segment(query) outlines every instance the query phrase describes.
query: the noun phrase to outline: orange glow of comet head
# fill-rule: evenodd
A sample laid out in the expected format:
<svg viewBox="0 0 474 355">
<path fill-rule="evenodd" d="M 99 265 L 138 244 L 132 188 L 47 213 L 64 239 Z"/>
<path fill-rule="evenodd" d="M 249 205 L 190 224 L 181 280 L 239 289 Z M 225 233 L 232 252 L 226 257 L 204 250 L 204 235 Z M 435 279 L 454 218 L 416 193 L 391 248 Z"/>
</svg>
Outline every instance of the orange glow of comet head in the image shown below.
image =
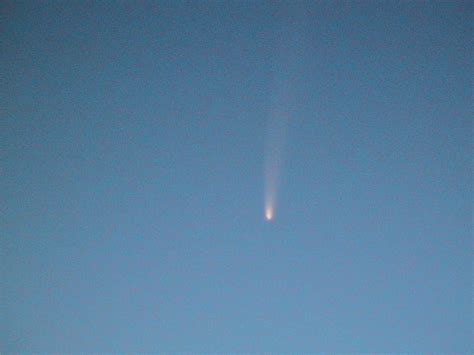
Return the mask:
<svg viewBox="0 0 474 355">
<path fill-rule="evenodd" d="M 271 208 L 267 208 L 265 211 L 265 217 L 267 221 L 269 221 L 273 219 L 273 212 Z"/>
</svg>

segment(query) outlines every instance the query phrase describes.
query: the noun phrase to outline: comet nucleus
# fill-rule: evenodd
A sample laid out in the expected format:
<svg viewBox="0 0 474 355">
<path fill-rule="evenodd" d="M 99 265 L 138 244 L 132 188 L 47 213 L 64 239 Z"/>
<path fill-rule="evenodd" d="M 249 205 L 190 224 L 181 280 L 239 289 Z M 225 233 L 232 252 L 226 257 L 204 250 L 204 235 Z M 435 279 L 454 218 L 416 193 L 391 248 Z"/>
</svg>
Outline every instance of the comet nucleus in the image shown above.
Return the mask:
<svg viewBox="0 0 474 355">
<path fill-rule="evenodd" d="M 273 212 L 271 208 L 267 208 L 265 211 L 265 217 L 267 221 L 268 221 L 272 220 L 273 216 Z"/>
</svg>

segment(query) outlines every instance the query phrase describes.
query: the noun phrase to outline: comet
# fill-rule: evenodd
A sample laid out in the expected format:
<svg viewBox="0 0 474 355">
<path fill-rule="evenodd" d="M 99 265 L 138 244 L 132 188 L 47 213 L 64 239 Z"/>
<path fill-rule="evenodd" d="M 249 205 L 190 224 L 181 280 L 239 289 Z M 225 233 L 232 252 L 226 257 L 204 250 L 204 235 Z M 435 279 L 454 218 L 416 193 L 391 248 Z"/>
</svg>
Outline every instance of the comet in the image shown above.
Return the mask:
<svg viewBox="0 0 474 355">
<path fill-rule="evenodd" d="M 277 200 L 281 177 L 281 171 L 283 163 L 284 151 L 286 136 L 287 114 L 279 109 L 275 108 L 268 122 L 266 143 L 265 148 L 265 164 L 264 168 L 265 182 L 264 194 L 265 214 L 266 221 L 272 221 L 277 207 Z"/>
<path fill-rule="evenodd" d="M 299 55 L 300 53 L 297 33 L 292 28 L 288 33 L 281 38 L 273 65 L 273 83 L 270 92 L 270 107 L 265 141 L 264 162 L 264 214 L 266 221 L 270 221 L 274 220 L 277 209 L 278 201 L 278 192 L 280 188 L 286 144 L 287 128 L 290 117 L 294 112 L 292 108 L 294 87 L 298 73 Z"/>
</svg>

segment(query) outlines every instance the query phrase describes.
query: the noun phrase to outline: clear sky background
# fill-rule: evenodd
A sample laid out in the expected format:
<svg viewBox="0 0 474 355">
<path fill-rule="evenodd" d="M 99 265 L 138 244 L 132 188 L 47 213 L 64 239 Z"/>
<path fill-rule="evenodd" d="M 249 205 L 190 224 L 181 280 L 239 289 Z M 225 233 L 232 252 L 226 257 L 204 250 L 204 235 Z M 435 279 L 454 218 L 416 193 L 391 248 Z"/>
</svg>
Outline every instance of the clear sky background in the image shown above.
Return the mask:
<svg viewBox="0 0 474 355">
<path fill-rule="evenodd" d="M 0 26 L 1 278 L 0 351 L 7 352 L 175 351 L 330 352 L 471 352 L 472 348 L 472 124 L 472 2 L 364 2 L 107 1 L 2 1 Z M 263 219 L 264 151 L 267 124 L 274 105 L 282 105 L 288 114 L 288 129 L 275 220 L 270 224 Z"/>
</svg>

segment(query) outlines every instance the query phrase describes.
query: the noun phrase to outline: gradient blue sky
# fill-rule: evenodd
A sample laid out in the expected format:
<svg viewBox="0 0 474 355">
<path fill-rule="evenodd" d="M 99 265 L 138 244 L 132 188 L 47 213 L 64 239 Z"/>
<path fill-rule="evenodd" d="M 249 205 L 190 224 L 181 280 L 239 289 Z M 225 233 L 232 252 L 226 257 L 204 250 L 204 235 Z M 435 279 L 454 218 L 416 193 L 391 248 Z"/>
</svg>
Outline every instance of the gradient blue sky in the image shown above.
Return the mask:
<svg viewBox="0 0 474 355">
<path fill-rule="evenodd" d="M 0 348 L 1 352 L 219 351 L 284 352 L 472 352 L 472 124 L 472 2 L 361 2 L 127 1 L 2 1 L 0 33 L 1 267 Z M 273 223 L 263 221 L 263 168 L 266 127 L 275 99 L 284 100 L 289 119 L 277 217 Z"/>
</svg>

